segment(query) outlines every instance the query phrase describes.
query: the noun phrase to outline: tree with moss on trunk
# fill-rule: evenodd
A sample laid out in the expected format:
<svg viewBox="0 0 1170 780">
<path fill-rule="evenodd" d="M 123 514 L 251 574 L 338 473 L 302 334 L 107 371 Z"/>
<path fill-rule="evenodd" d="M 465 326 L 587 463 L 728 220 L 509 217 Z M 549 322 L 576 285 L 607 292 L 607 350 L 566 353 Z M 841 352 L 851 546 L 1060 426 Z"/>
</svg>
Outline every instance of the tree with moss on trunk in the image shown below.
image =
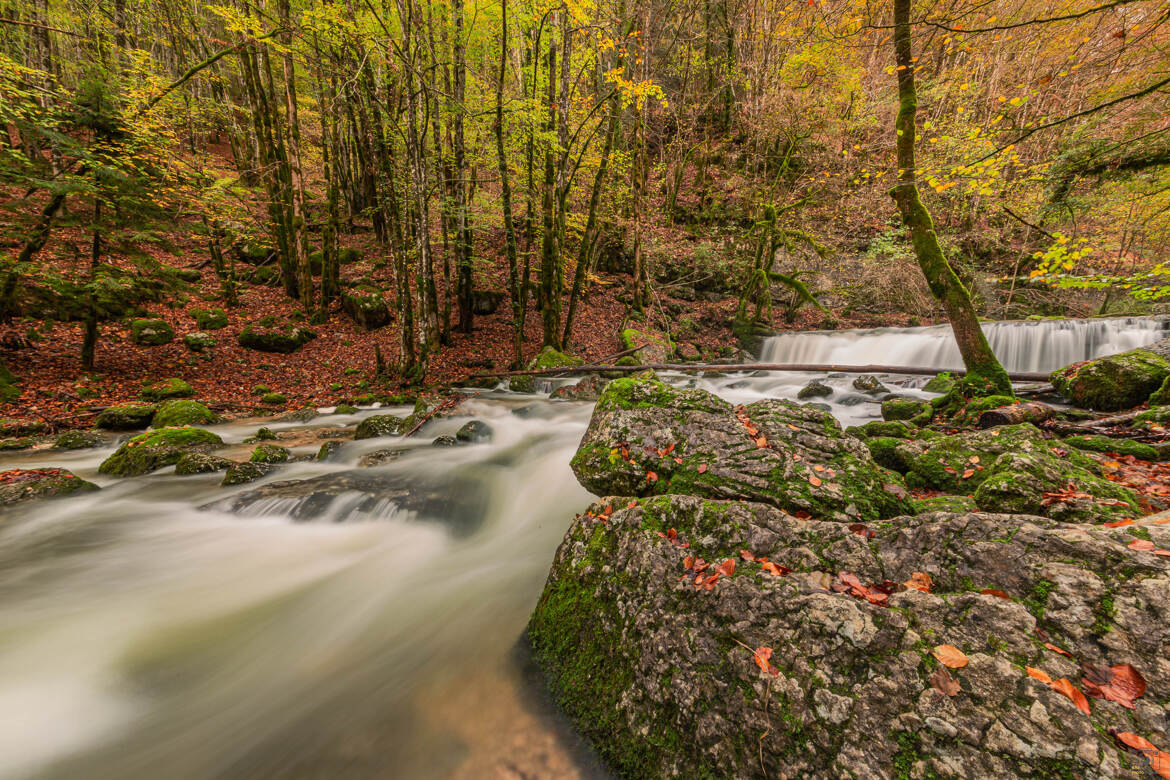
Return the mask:
<svg viewBox="0 0 1170 780">
<path fill-rule="evenodd" d="M 916 180 L 917 172 L 915 157 L 917 94 L 915 83 L 915 60 L 912 47 L 911 0 L 894 0 L 894 38 L 899 101 L 899 110 L 896 118 L 898 182 L 890 192 L 909 231 L 917 261 L 934 296 L 942 304 L 951 325 L 967 374 L 959 392 L 963 395 L 1012 395 L 1011 385 L 1007 374 L 992 350 L 982 330 L 969 293 L 947 260 L 936 234 L 932 217 L 921 199 Z"/>
</svg>

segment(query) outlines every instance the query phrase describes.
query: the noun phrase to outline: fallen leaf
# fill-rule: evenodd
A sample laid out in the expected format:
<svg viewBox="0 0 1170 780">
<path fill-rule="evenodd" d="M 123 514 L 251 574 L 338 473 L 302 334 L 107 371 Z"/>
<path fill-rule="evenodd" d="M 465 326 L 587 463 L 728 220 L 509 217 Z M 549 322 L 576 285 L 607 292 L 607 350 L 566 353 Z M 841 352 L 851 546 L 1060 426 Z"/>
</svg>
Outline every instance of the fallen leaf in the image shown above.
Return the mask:
<svg viewBox="0 0 1170 780">
<path fill-rule="evenodd" d="M 1165 780 L 1170 780 L 1170 754 L 1159 749 L 1145 738 L 1130 732 L 1111 732 L 1115 739 L 1125 746 L 1138 751 L 1146 757 L 1153 771 Z"/>
<path fill-rule="evenodd" d="M 708 466 L 705 462 L 697 467 L 697 471 L 700 475 L 706 473 L 708 469 Z"/>
<path fill-rule="evenodd" d="M 1046 648 L 1059 654 L 1072 658 L 1072 654 L 1066 650 L 1046 641 L 1044 645 Z"/>
<path fill-rule="evenodd" d="M 629 502 L 628 501 L 627 508 L 633 508 L 637 506 L 638 505 L 637 501 L 633 500 Z"/>
<path fill-rule="evenodd" d="M 1054 681 L 1050 684 L 1054 690 L 1070 699 L 1078 709 L 1087 715 L 1091 714 L 1088 701 L 1084 694 L 1078 689 L 1066 678 L 1061 678 Z"/>
<path fill-rule="evenodd" d="M 655 483 L 658 479 L 658 475 L 653 471 L 648 471 L 646 476 L 648 483 Z"/>
<path fill-rule="evenodd" d="M 684 559 L 684 569 L 688 571 L 693 570 L 695 560 L 693 556 L 686 556 Z"/>
<path fill-rule="evenodd" d="M 773 651 L 771 647 L 761 646 L 754 651 L 753 658 L 757 666 L 764 672 L 768 671 L 770 666 L 769 659 L 772 657 Z"/>
<path fill-rule="evenodd" d="M 1106 668 L 1082 662 L 1083 677 L 1081 682 L 1088 696 L 1115 702 L 1129 709 L 1135 709 L 1134 701 L 1146 692 L 1146 682 L 1140 673 L 1130 664 L 1121 664 Z"/>
<path fill-rule="evenodd" d="M 961 687 L 960 683 L 952 677 L 946 668 L 940 667 L 930 675 L 929 679 L 933 688 L 941 693 L 951 697 L 956 696 Z"/>
<path fill-rule="evenodd" d="M 917 571 L 912 573 L 909 579 L 903 584 L 909 589 L 914 589 L 926 593 L 930 593 L 933 585 L 933 581 L 929 574 Z"/>
<path fill-rule="evenodd" d="M 751 562 L 756 560 L 755 556 L 749 550 L 743 549 L 745 550 L 740 550 L 740 557 L 742 560 Z"/>
<path fill-rule="evenodd" d="M 968 664 L 969 659 L 963 652 L 953 645 L 946 644 L 936 646 L 932 652 L 935 658 L 946 667 L 953 668 L 963 668 Z"/>
<path fill-rule="evenodd" d="M 1053 682 L 1051 677 L 1042 670 L 1032 667 L 1025 667 L 1025 670 L 1028 676 L 1046 684 L 1050 684 Z"/>
<path fill-rule="evenodd" d="M 861 523 L 853 523 L 848 526 L 849 530 L 853 533 L 867 539 L 870 539 L 876 537 L 876 532 L 872 531 L 869 527 Z"/>
<path fill-rule="evenodd" d="M 735 571 L 736 565 L 734 559 L 727 559 L 717 567 L 717 572 L 727 577 L 731 577 Z"/>
<path fill-rule="evenodd" d="M 1156 545 L 1152 541 L 1145 539 L 1135 539 L 1127 545 L 1131 549 L 1142 551 L 1153 551 L 1156 549 Z"/>
<path fill-rule="evenodd" d="M 1104 527 L 1111 528 L 1121 527 L 1130 525 L 1134 524 L 1134 520 L 1130 518 L 1125 518 L 1118 521 L 1104 523 Z"/>
<path fill-rule="evenodd" d="M 808 482 L 814 487 L 818 487 L 823 483 L 820 479 L 814 475 L 809 475 Z"/>
<path fill-rule="evenodd" d="M 762 563 L 761 570 L 771 573 L 774 576 L 787 576 L 791 571 L 788 567 L 782 566 L 769 561 Z"/>
<path fill-rule="evenodd" d="M 768 443 L 766 437 L 762 435 L 754 439 L 757 449 L 762 449 L 768 447 Z"/>
<path fill-rule="evenodd" d="M 1011 596 L 1002 590 L 989 588 L 980 590 L 980 594 L 997 597 L 1002 599 L 1011 600 Z"/>
<path fill-rule="evenodd" d="M 717 573 L 709 576 L 705 581 L 703 585 L 705 590 L 710 591 L 714 589 L 716 584 L 718 580 L 719 574 Z"/>
<path fill-rule="evenodd" d="M 962 479 L 968 479 L 972 477 L 975 473 L 974 469 L 966 469 L 962 474 Z"/>
</svg>

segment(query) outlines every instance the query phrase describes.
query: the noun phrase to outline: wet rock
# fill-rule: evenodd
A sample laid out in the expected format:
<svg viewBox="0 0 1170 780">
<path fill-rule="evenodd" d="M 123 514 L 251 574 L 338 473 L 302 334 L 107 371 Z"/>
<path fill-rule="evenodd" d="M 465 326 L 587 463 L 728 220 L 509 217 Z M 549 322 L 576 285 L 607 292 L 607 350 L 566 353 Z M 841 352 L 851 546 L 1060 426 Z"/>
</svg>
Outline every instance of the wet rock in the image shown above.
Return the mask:
<svg viewBox="0 0 1170 780">
<path fill-rule="evenodd" d="M 316 456 L 316 460 L 321 461 L 328 461 L 333 459 L 336 454 L 342 447 L 342 443 L 337 441 L 327 441 L 322 443 Z M 359 461 L 359 465 L 366 465 L 360 463 Z"/>
<path fill-rule="evenodd" d="M 623 350 L 640 348 L 630 356 L 640 364 L 663 363 L 672 359 L 675 353 L 676 346 L 668 335 L 655 331 L 629 327 L 622 330 L 618 336 Z"/>
<path fill-rule="evenodd" d="M 204 453 L 186 453 L 175 463 L 175 475 L 185 476 L 208 473 L 213 473 L 226 470 L 233 466 L 234 462 L 226 458 Z"/>
<path fill-rule="evenodd" d="M 133 319 L 130 324 L 131 332 L 130 341 L 138 346 L 156 346 L 168 343 L 174 339 L 174 330 L 166 321 L 159 319 Z"/>
<path fill-rule="evenodd" d="M 843 406 L 850 407 L 868 403 L 875 403 L 875 399 L 872 397 L 852 393 L 837 399 L 837 403 Z"/>
<path fill-rule="evenodd" d="M 931 409 L 930 403 L 917 398 L 902 396 L 896 396 L 885 399 L 880 406 L 883 419 L 887 421 L 910 420 Z"/>
<path fill-rule="evenodd" d="M 859 391 L 871 395 L 876 395 L 890 392 L 880 381 L 876 376 L 870 375 L 860 375 L 852 381 L 852 386 Z"/>
<path fill-rule="evenodd" d="M 205 452 L 223 444 L 222 439 L 215 434 L 199 428 L 176 427 L 163 428 L 138 435 L 123 444 L 99 466 L 99 473 L 123 477 L 141 475 L 176 463 L 185 454 L 191 452 Z"/>
<path fill-rule="evenodd" d="M 157 407 L 153 405 L 127 405 L 123 406 L 112 406 L 105 409 L 97 416 L 95 424 L 97 428 L 116 431 L 143 429 L 149 426 L 155 414 Z"/>
<path fill-rule="evenodd" d="M 234 463 L 228 468 L 220 486 L 231 486 L 248 483 L 266 476 L 274 469 L 274 465 L 270 463 L 249 461 L 240 463 Z"/>
<path fill-rule="evenodd" d="M 245 444 L 250 444 L 275 440 L 279 437 L 270 428 L 266 427 L 261 427 L 257 430 L 256 434 L 243 440 Z"/>
<path fill-rule="evenodd" d="M 1071 365 L 1053 372 L 1050 380 L 1059 393 L 1076 405 L 1102 411 L 1115 411 L 1137 406 L 1158 390 L 1170 374 L 1170 360 L 1158 351 L 1146 347 L 1127 352 Z"/>
<path fill-rule="evenodd" d="M 580 401 L 593 401 L 597 399 L 609 381 L 596 374 L 588 374 L 575 384 L 559 387 L 550 394 L 550 399 Z"/>
<path fill-rule="evenodd" d="M 866 540 L 843 524 L 794 518 L 772 506 L 668 494 L 638 501 L 605 499 L 574 520 L 557 552 L 548 581 L 528 627 L 528 639 L 555 697 L 583 734 L 620 775 L 644 777 L 947 777 L 987 780 L 1010 777 L 1140 778 L 1148 770 L 1139 756 L 1120 759 L 1108 729 L 1135 730 L 1158 745 L 1170 744 L 1170 731 L 1158 705 L 1170 694 L 1170 665 L 1162 661 L 1170 635 L 1170 560 L 1127 548 L 1128 534 L 1094 525 L 1070 527 L 1044 518 L 966 513 L 929 513 L 872 526 L 873 538 Z M 1078 664 L 1044 648 L 1036 629 L 1078 660 L 1100 665 L 1132 663 L 1150 685 L 1136 710 L 1091 698 L 1092 716 L 1085 716 L 1065 697 L 1022 671 L 1028 665 L 1081 685 Z M 933 577 L 933 592 L 894 591 L 885 608 L 828 588 L 845 571 L 865 584 L 906 580 L 917 570 Z M 933 689 L 928 677 L 937 667 L 930 649 L 950 643 L 965 652 L 969 664 L 949 672 L 961 688 L 954 698 Z M 715 576 L 711 590 L 696 589 L 683 560 L 689 556 L 737 563 L 733 577 Z M 792 569 L 792 575 L 777 578 L 738 556 L 742 549 Z M 770 647 L 769 673 L 761 672 L 752 651 Z M 1170 547 L 1170 529 L 1149 529 L 1159 547 Z M 979 593 L 981 587 L 1002 590 L 1009 599 Z"/>
<path fill-rule="evenodd" d="M 338 521 L 349 519 L 377 519 L 393 515 L 401 520 L 403 513 L 417 518 L 442 522 L 459 534 L 471 533 L 482 521 L 492 491 L 487 476 L 460 472 L 450 472 L 438 476 L 390 471 L 352 470 L 301 480 L 276 481 L 203 507 L 248 515 L 256 506 L 263 506 L 266 512 L 271 512 L 274 500 L 281 502 L 280 512 L 300 521 L 327 518 Z"/>
<path fill-rule="evenodd" d="M 940 372 L 933 377 L 924 385 L 923 390 L 934 393 L 945 394 L 951 390 L 955 384 L 955 377 L 949 372 Z"/>
<path fill-rule="evenodd" d="M 54 442 L 53 448 L 59 450 L 71 450 L 86 449 L 104 446 L 106 442 L 106 438 L 96 431 L 73 430 L 65 432 L 59 435 Z"/>
<path fill-rule="evenodd" d="M 38 441 L 32 437 L 18 437 L 16 438 L 10 438 L 0 439 L 0 451 L 20 451 L 32 448 Z"/>
<path fill-rule="evenodd" d="M 508 389 L 513 392 L 529 394 L 537 392 L 537 380 L 535 376 L 531 375 L 517 375 L 509 378 L 508 383 Z"/>
<path fill-rule="evenodd" d="M 319 416 L 319 413 L 315 407 L 305 407 L 286 413 L 273 418 L 275 422 L 295 422 L 304 423 L 312 420 Z"/>
<path fill-rule="evenodd" d="M 486 423 L 479 420 L 472 420 L 461 427 L 455 434 L 455 438 L 458 442 L 472 444 L 490 442 L 494 435 L 494 431 L 491 426 Z"/>
<path fill-rule="evenodd" d="M 262 443 L 253 450 L 250 456 L 249 461 L 253 463 L 263 463 L 270 464 L 283 463 L 289 461 L 291 457 L 291 453 L 287 448 L 277 445 L 269 443 Z"/>
<path fill-rule="evenodd" d="M 819 380 L 810 380 L 797 394 L 797 398 L 801 400 L 819 397 L 827 397 L 832 395 L 833 390 L 830 386 Z"/>
<path fill-rule="evenodd" d="M 58 468 L 44 468 L 40 469 L 12 469 L 0 473 L 0 506 L 7 506 L 23 502 L 71 495 L 98 490 L 98 486 L 76 476 L 67 470 Z"/>
<path fill-rule="evenodd" d="M 339 403 L 334 409 L 332 413 L 342 415 L 354 414 L 358 411 L 357 407 L 344 403 Z"/>
<path fill-rule="evenodd" d="M 404 451 L 399 449 L 381 449 L 362 455 L 358 461 L 357 465 L 362 468 L 379 466 L 395 461 L 403 455 Z"/>
<path fill-rule="evenodd" d="M 511 411 L 512 414 L 520 418 L 525 419 L 537 418 L 541 416 L 544 408 L 542 404 L 526 404 L 526 405 L 514 408 Z"/>
<path fill-rule="evenodd" d="M 435 438 L 432 442 L 432 446 L 437 447 L 452 447 L 457 446 L 461 443 L 453 436 L 447 435 L 443 435 Z"/>
<path fill-rule="evenodd" d="M 270 315 L 246 326 L 237 337 L 240 346 L 258 351 L 289 354 L 297 351 L 305 344 L 316 337 L 316 333 L 309 329 L 286 320 L 280 320 Z"/>
<path fill-rule="evenodd" d="M 170 400 L 162 403 L 158 406 L 151 423 L 156 428 L 190 425 L 212 424 L 218 420 L 217 416 L 206 406 L 196 401 L 184 400 Z"/>
<path fill-rule="evenodd" d="M 897 475 L 875 464 L 866 445 L 843 432 L 831 414 L 782 400 L 765 400 L 737 409 L 716 396 L 701 390 L 678 390 L 654 379 L 614 379 L 602 394 L 572 466 L 580 482 L 595 495 L 643 495 L 675 493 L 721 498 L 745 497 L 793 511 L 806 511 L 815 516 L 854 520 L 887 517 L 907 511 L 910 506 L 895 494 L 905 492 Z M 758 435 L 749 434 L 744 418 L 758 430 Z"/>
</svg>

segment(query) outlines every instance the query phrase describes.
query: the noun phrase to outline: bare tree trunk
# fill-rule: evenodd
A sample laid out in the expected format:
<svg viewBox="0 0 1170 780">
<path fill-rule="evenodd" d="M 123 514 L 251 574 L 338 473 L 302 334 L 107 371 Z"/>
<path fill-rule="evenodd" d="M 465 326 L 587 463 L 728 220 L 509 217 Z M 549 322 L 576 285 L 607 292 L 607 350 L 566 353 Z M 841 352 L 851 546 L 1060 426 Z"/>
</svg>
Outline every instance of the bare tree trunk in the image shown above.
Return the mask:
<svg viewBox="0 0 1170 780">
<path fill-rule="evenodd" d="M 516 234 L 512 211 L 510 178 L 503 136 L 503 90 L 506 73 L 508 43 L 507 8 L 508 0 L 500 0 L 501 16 L 501 35 L 499 68 L 496 89 L 495 124 L 494 129 L 501 189 L 501 198 L 505 232 L 505 244 L 509 273 L 509 289 L 512 306 L 513 348 L 513 366 L 518 369 L 523 363 L 523 340 L 524 310 L 526 299 L 519 276 Z"/>
</svg>

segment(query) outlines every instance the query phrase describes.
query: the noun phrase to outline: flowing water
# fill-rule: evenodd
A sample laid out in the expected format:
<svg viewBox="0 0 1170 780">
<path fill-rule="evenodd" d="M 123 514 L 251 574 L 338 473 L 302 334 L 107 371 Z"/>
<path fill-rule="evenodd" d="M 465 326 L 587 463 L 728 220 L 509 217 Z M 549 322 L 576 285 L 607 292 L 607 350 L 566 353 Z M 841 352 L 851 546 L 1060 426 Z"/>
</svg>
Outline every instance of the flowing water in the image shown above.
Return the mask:
<svg viewBox="0 0 1170 780">
<path fill-rule="evenodd" d="M 103 485 L 99 493 L 27 506 L 0 518 L 0 778 L 424 778 L 605 777 L 604 771 L 546 701 L 518 642 L 569 519 L 591 501 L 567 466 L 591 416 L 591 404 L 491 392 L 464 402 L 456 418 L 435 421 L 410 440 L 394 438 L 344 443 L 335 461 L 289 463 L 258 484 L 220 489 L 218 475 L 177 478 L 169 469 L 135 479 L 109 480 L 95 471 L 114 446 L 66 454 L 40 451 L 4 455 L 0 468 L 58 465 Z M 937 330 L 914 329 L 776 338 L 766 359 L 809 362 L 947 363 Z M 1107 323 L 992 326 L 993 342 L 1046 353 L 1031 369 L 1068 359 L 1053 357 L 1058 334 L 1080 334 L 1079 356 L 1155 340 L 1161 331 L 1134 320 Z M 793 398 L 810 374 L 737 374 L 699 379 L 675 375 L 672 382 L 703 387 L 737 403 L 772 397 Z M 828 406 L 846 425 L 879 418 L 878 403 L 850 388 L 851 376 L 832 375 Z M 314 453 L 324 432 L 385 410 L 365 410 L 355 415 L 326 414 L 308 423 L 269 425 L 296 434 L 294 454 Z M 490 443 L 444 449 L 429 444 L 473 417 L 487 422 L 496 432 Z M 333 489 L 311 497 L 279 491 L 251 500 L 250 492 L 282 480 L 312 480 Z M 257 421 L 213 426 L 242 458 Z M 361 455 L 387 446 L 403 450 L 399 459 L 373 468 L 356 468 Z M 882 377 L 892 391 L 925 397 L 921 377 Z M 900 352 L 879 355 L 878 344 Z"/>
</svg>

